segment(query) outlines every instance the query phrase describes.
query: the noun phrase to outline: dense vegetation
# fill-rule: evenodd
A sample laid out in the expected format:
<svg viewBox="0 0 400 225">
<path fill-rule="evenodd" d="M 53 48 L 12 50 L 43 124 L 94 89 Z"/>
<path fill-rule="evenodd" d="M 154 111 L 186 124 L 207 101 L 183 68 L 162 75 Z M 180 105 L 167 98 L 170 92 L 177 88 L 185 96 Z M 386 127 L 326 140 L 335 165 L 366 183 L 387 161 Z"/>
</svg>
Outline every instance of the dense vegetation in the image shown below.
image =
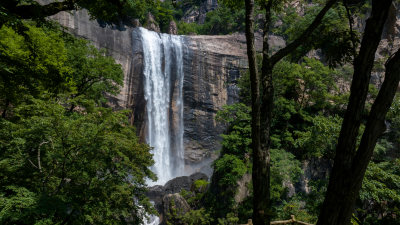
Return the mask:
<svg viewBox="0 0 400 225">
<path fill-rule="evenodd" d="M 176 20 L 179 34 L 226 34 L 245 31 L 245 9 L 241 1 L 220 1 L 218 8 L 207 13 L 203 24 L 183 22 L 184 13 L 203 4 L 202 0 L 162 1 L 81 1 L 67 0 L 62 3 L 40 7 L 35 1 L 7 0 L 0 3 L 0 154 L 0 224 L 139 224 L 145 213 L 153 211 L 145 195 L 147 179 L 156 179 L 149 169 L 153 162 L 147 145 L 139 143 L 135 130 L 127 121 L 127 111 L 114 111 L 106 106 L 106 96 L 118 93 L 123 80 L 121 68 L 102 50 L 98 50 L 87 42 L 65 33 L 55 24 L 48 22 L 44 18 L 59 11 L 83 8 L 88 9 L 92 17 L 112 23 L 138 18 L 145 25 L 148 11 L 153 14 L 162 31 L 166 31 L 171 20 Z M 267 215 L 274 220 L 287 219 L 293 214 L 300 220 L 313 223 L 317 221 L 328 186 L 329 173 L 336 153 L 338 140 L 350 95 L 348 88 L 354 72 L 352 64 L 361 41 L 360 32 L 349 28 L 349 13 L 362 19 L 371 9 L 371 2 L 338 4 L 328 11 L 318 26 L 300 46 L 279 60 L 271 69 L 271 81 L 273 85 L 270 130 L 270 208 Z M 195 225 L 244 223 L 253 216 L 253 183 L 245 181 L 253 173 L 251 73 L 244 70 L 238 84 L 240 88 L 240 103 L 223 107 L 216 119 L 228 126 L 228 131 L 222 135 L 223 140 L 219 158 L 214 163 L 214 173 L 210 182 L 198 180 L 191 191 L 180 192 L 193 210 L 181 216 L 174 208 L 168 216 L 170 224 L 191 224 Z M 387 129 L 379 139 L 365 174 L 352 218 L 352 224 L 399 224 L 400 210 L 400 96 L 397 94 L 386 117 Z M 281 36 L 289 43 L 298 39 L 301 32 L 308 28 L 326 1 L 316 1 L 310 6 L 308 1 L 300 1 L 301 5 L 285 7 L 282 2 L 274 4 L 268 32 Z M 355 146 L 360 146 L 363 132 L 366 128 L 369 113 L 381 87 L 371 83 Z M 305 184 L 304 164 L 313 162 L 320 166 L 321 176 L 315 177 Z M 387 57 L 375 63 L 374 72 L 383 72 Z M 248 194 L 238 202 L 238 186 L 243 183 Z M 263 1 L 256 1 L 256 13 L 265 18 Z M 263 56 L 258 55 L 257 71 L 263 71 Z M 261 18 L 252 29 L 258 31 L 264 27 Z M 318 57 L 306 56 L 311 50 L 318 50 Z M 304 12 L 300 13 L 297 7 L 304 7 Z M 268 93 L 261 90 L 261 97 Z M 306 185 L 308 191 L 300 190 Z"/>
<path fill-rule="evenodd" d="M 352 61 L 356 54 L 356 49 L 360 42 L 360 31 L 349 29 L 348 12 L 361 19 L 367 11 L 371 9 L 371 3 L 354 4 L 350 6 L 339 4 L 327 12 L 324 18 L 308 39 L 304 39 L 301 45 L 273 67 L 272 75 L 274 88 L 272 120 L 270 132 L 271 178 L 269 191 L 272 209 L 268 214 L 272 220 L 287 219 L 292 214 L 301 220 L 313 223 L 317 221 L 327 188 L 329 178 L 327 172 L 331 169 L 337 146 L 338 139 L 349 98 L 349 86 L 353 75 Z M 239 83 L 241 90 L 241 103 L 225 107 L 218 115 L 220 121 L 229 125 L 228 133 L 222 135 L 223 140 L 220 158 L 214 162 L 214 172 L 209 191 L 202 196 L 203 205 L 197 208 L 205 218 L 201 224 L 229 224 L 244 223 L 253 216 L 253 186 L 250 182 L 246 184 L 250 194 L 243 202 L 237 202 L 238 188 L 252 172 L 251 99 L 251 88 L 249 74 L 244 74 Z M 399 117 L 399 95 L 394 100 L 385 122 L 390 127 L 379 139 L 374 151 L 372 161 L 368 167 L 352 218 L 352 224 L 398 224 L 400 202 L 398 163 L 399 152 L 398 123 Z M 299 31 L 306 30 L 322 6 L 317 4 L 311 7 L 305 6 L 306 16 L 301 16 L 295 7 L 282 9 L 278 2 L 274 9 L 275 14 L 271 18 L 271 31 L 285 38 L 289 43 L 299 37 Z M 311 178 L 307 185 L 309 191 L 299 190 L 305 178 L 299 179 L 302 175 L 302 163 L 317 163 L 323 176 Z M 375 84 L 370 86 L 359 134 L 357 140 L 359 146 L 371 106 L 378 94 L 379 85 Z M 304 57 L 309 51 L 319 49 L 325 64 L 316 59 Z M 384 58 L 374 64 L 374 72 L 384 72 Z M 224 1 L 228 5 L 233 3 L 234 7 L 229 9 L 239 13 L 244 11 L 233 1 Z M 262 57 L 260 55 L 258 71 L 264 71 L 261 65 Z M 201 26 L 196 25 L 194 30 L 201 34 Z M 278 20 L 282 21 L 282 25 L 273 25 Z M 222 14 L 222 10 L 209 15 Z M 221 29 L 222 33 L 230 33 L 228 31 Z M 193 218 L 200 216 L 192 213 Z M 266 94 L 261 90 L 261 96 Z M 221 9 L 227 7 L 222 4 Z"/>
<path fill-rule="evenodd" d="M 304 173 L 300 162 L 320 162 L 321 167 L 319 172 L 326 173 L 332 165 L 323 163 L 333 159 L 337 140 L 344 111 L 343 104 L 348 97 L 348 92 L 340 91 L 335 81 L 349 79 L 349 72 L 345 69 L 331 69 L 317 60 L 305 58 L 302 64 L 283 62 L 276 67 L 274 74 L 276 78 L 274 82 L 277 88 L 273 126 L 271 156 L 272 165 L 271 170 L 271 196 L 273 203 L 273 220 L 284 220 L 295 214 L 298 219 L 315 224 L 325 194 L 328 176 L 312 180 L 308 183 L 309 193 L 304 193 L 300 188 L 300 176 Z M 242 103 L 225 107 L 219 114 L 223 122 L 228 123 L 230 128 L 227 134 L 223 135 L 223 147 L 220 158 L 213 164 L 215 169 L 213 180 L 216 189 L 214 195 L 218 195 L 218 209 L 211 208 L 216 217 L 236 216 L 242 224 L 252 217 L 252 194 L 239 204 L 234 201 L 238 182 L 245 173 L 251 173 L 251 147 L 250 108 Z M 400 117 L 398 113 L 400 96 L 398 96 L 392 106 L 387 122 L 393 124 L 390 130 L 380 140 L 375 150 L 373 161 L 367 171 L 354 219 L 363 224 L 397 224 L 400 192 L 398 187 L 399 183 L 398 163 L 398 151 L 399 139 L 394 137 L 400 128 L 396 122 Z M 249 88 L 248 74 L 243 76 L 240 81 L 242 101 L 248 102 Z M 289 193 L 291 184 L 297 186 L 295 194 Z M 226 200 L 220 200 L 225 196 Z"/>
<path fill-rule="evenodd" d="M 128 111 L 114 111 L 106 106 L 106 96 L 119 93 L 123 80 L 122 68 L 103 50 L 99 50 L 85 41 L 63 32 L 58 25 L 38 19 L 34 21 L 23 20 L 15 14 L 6 14 L 2 7 L 3 24 L 0 31 L 0 106 L 2 114 L 0 121 L 0 224 L 124 224 L 128 222 L 139 224 L 145 213 L 152 210 L 145 195 L 147 179 L 155 179 L 155 175 L 148 169 L 153 163 L 149 146 L 139 143 L 135 130 L 128 122 Z"/>
</svg>

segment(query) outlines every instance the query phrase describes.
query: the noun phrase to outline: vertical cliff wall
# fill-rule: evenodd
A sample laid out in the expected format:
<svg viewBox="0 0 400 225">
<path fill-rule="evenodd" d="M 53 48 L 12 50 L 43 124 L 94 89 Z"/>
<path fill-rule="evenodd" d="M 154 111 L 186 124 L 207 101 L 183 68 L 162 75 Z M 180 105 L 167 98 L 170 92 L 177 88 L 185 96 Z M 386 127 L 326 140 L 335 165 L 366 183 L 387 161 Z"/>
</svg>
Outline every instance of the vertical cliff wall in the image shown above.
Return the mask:
<svg viewBox="0 0 400 225">
<path fill-rule="evenodd" d="M 228 35 L 226 36 L 185 36 L 185 53 L 183 65 L 184 76 L 183 87 L 184 109 L 184 144 L 185 152 L 184 156 L 186 165 L 185 169 L 188 174 L 197 171 L 211 173 L 210 164 L 215 156 L 214 152 L 220 148 L 220 134 L 226 129 L 215 121 L 216 112 L 224 105 L 238 101 L 238 89 L 236 84 L 241 70 L 246 68 L 247 62 L 246 57 L 245 38 L 240 35 Z M 135 33 L 135 28 L 123 26 L 119 27 L 104 26 L 96 20 L 91 20 L 85 10 L 70 13 L 62 12 L 52 17 L 72 33 L 78 36 L 89 40 L 97 47 L 107 49 L 108 53 L 122 66 L 124 73 L 124 84 L 118 96 L 110 96 L 110 105 L 118 109 L 132 109 L 130 120 L 137 128 L 138 134 L 144 139 L 146 128 L 146 102 L 144 96 L 143 57 L 142 40 Z M 172 101 L 171 110 L 176 107 Z"/>
</svg>

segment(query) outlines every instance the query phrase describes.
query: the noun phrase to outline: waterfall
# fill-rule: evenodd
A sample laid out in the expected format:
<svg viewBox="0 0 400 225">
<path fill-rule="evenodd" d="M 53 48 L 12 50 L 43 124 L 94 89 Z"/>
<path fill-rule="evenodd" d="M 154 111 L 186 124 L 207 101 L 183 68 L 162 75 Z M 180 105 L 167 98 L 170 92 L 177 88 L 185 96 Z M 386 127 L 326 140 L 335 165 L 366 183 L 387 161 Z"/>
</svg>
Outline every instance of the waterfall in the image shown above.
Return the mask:
<svg viewBox="0 0 400 225">
<path fill-rule="evenodd" d="M 182 92 L 184 75 L 183 70 L 183 37 L 174 35 L 156 33 L 139 27 L 143 51 L 144 97 L 146 101 L 147 129 L 146 141 L 153 148 L 152 152 L 155 163 L 152 169 L 158 178 L 158 182 L 148 184 L 151 185 L 160 184 L 162 185 L 172 178 L 183 175 L 184 165 L 183 132 L 183 94 Z"/>
</svg>

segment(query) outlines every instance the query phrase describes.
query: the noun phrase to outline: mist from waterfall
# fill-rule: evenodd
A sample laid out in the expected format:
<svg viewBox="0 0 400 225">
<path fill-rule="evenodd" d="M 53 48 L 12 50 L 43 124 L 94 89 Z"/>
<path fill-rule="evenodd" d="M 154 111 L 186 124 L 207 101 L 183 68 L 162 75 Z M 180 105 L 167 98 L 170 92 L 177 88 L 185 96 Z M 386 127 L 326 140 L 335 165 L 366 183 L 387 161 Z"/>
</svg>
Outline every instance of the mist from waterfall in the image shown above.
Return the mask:
<svg viewBox="0 0 400 225">
<path fill-rule="evenodd" d="M 147 129 L 146 141 L 153 148 L 152 152 L 155 163 L 152 169 L 159 179 L 155 182 L 149 182 L 149 186 L 157 184 L 163 185 L 168 181 L 175 177 L 183 175 L 184 171 L 183 125 L 183 81 L 184 77 L 183 68 L 183 37 L 175 35 L 162 34 L 147 30 L 143 28 L 139 28 L 143 49 L 144 97 L 146 101 Z"/>
</svg>

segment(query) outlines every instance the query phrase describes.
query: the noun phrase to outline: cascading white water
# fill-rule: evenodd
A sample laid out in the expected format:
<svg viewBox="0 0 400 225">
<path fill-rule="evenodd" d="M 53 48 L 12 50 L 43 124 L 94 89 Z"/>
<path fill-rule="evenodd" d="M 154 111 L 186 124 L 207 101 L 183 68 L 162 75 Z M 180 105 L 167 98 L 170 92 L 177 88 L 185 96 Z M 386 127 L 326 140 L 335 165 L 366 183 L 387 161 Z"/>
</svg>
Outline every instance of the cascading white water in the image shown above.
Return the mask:
<svg viewBox="0 0 400 225">
<path fill-rule="evenodd" d="M 173 178 L 178 176 L 183 175 L 184 166 L 183 131 L 183 94 L 182 92 L 184 75 L 183 70 L 183 38 L 180 36 L 165 34 L 161 34 L 147 30 L 143 28 L 139 28 L 143 49 L 144 96 L 146 101 L 147 121 L 147 143 L 153 148 L 152 152 L 155 163 L 152 169 L 158 177 L 157 182 L 153 183 L 150 182 L 149 185 L 160 184 L 162 185 Z"/>
</svg>

